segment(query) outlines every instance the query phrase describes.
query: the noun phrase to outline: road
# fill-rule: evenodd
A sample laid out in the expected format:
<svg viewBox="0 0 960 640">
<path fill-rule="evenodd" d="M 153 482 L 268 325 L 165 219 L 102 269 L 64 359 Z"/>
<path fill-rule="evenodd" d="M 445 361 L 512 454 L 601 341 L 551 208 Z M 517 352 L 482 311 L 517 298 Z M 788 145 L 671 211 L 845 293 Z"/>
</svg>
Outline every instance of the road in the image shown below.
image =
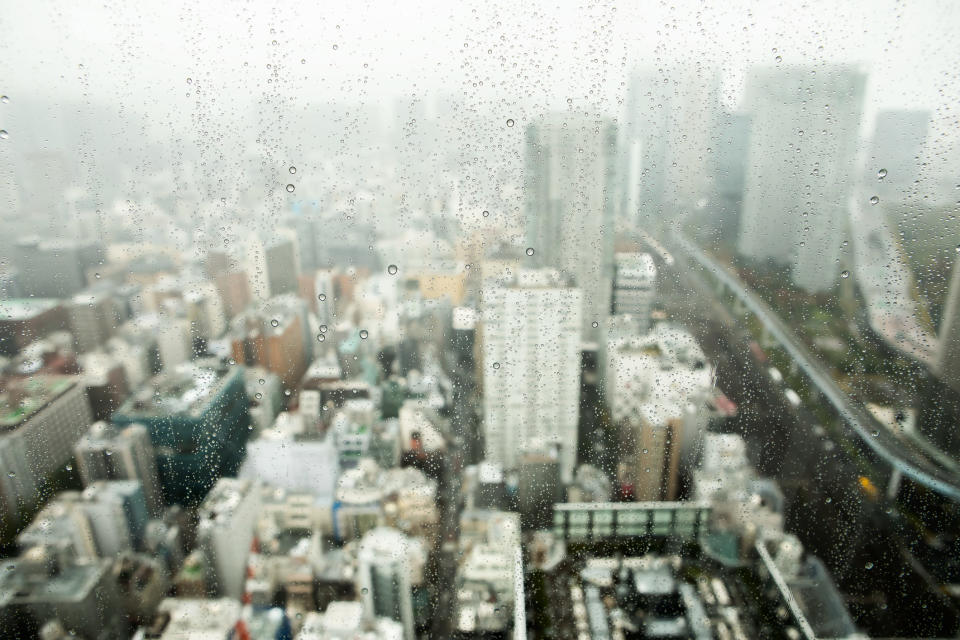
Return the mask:
<svg viewBox="0 0 960 640">
<path fill-rule="evenodd" d="M 904 525 L 894 510 L 862 489 L 858 467 L 845 450 L 804 406 L 794 407 L 786 400 L 783 387 L 774 383 L 753 356 L 744 323 L 723 306 L 701 273 L 678 254 L 674 266 L 658 260 L 660 294 L 668 316 L 692 329 L 717 370 L 717 385 L 739 406 L 739 414 L 729 427 L 746 439 L 751 460 L 759 472 L 778 481 L 786 499 L 785 528 L 799 536 L 806 549 L 822 558 L 846 599 L 849 610 L 859 626 L 873 636 L 931 636 L 954 634 L 960 621 L 955 606 L 931 584 L 911 556 Z"/>
</svg>

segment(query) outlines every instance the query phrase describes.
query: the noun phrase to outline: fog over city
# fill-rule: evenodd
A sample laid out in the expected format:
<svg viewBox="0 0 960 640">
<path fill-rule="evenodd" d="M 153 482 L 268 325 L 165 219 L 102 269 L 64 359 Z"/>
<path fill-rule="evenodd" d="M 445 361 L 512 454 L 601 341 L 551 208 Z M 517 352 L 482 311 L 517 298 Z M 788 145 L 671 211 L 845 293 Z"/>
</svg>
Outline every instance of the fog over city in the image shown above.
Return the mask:
<svg viewBox="0 0 960 640">
<path fill-rule="evenodd" d="M 955 638 L 960 629 L 960 13 L 955 2 L 411 2 L 0 2 L 0 515 L 0 636 L 7 638 L 305 640 L 744 638 Z"/>
</svg>

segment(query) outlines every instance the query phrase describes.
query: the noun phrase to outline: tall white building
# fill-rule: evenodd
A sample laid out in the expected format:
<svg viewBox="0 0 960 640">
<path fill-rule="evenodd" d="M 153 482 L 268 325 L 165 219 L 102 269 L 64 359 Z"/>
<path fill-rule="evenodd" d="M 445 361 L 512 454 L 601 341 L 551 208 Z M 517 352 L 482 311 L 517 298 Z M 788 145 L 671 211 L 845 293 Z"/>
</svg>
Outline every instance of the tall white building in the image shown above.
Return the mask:
<svg viewBox="0 0 960 640">
<path fill-rule="evenodd" d="M 752 117 L 738 246 L 739 252 L 746 257 L 787 261 L 792 267 L 792 277 L 795 285 L 812 292 L 827 290 L 835 284 L 840 268 L 838 259 L 848 226 L 847 200 L 855 165 L 866 75 L 852 66 L 756 68 L 748 75 L 744 106 Z"/>
<path fill-rule="evenodd" d="M 486 458 L 508 469 L 516 466 L 522 447 L 536 440 L 560 443 L 561 478 L 566 482 L 571 480 L 576 461 L 580 374 L 580 329 L 582 325 L 583 296 L 580 289 L 568 286 L 554 269 L 519 270 L 514 278 L 483 290 L 484 423 Z"/>
<path fill-rule="evenodd" d="M 943 312 L 940 333 L 936 353 L 936 365 L 939 376 L 942 380 L 955 389 L 960 390 L 960 261 L 954 265 L 946 303 Z"/>
<path fill-rule="evenodd" d="M 206 557 L 211 576 L 210 581 L 216 585 L 217 594 L 239 600 L 243 594 L 246 576 L 246 562 L 254 536 L 254 525 L 259 514 L 261 493 L 252 481 L 226 477 L 219 479 L 199 508 L 198 515 L 197 540 Z"/>
<path fill-rule="evenodd" d="M 526 133 L 526 166 L 524 191 L 526 203 L 526 234 L 528 247 L 535 252 L 529 260 L 533 265 L 555 268 L 572 277 L 582 292 L 581 332 L 586 341 L 597 340 L 609 310 L 613 260 L 613 214 L 615 179 L 616 128 L 610 121 L 571 113 L 554 113 L 530 125 Z"/>
<path fill-rule="evenodd" d="M 398 530 L 387 527 L 378 527 L 368 532 L 359 543 L 357 581 L 362 598 L 365 615 L 371 620 L 382 616 L 402 622 L 405 640 L 415 640 L 412 592 L 416 572 L 423 572 L 424 552 L 419 541 L 408 537 Z"/>
</svg>

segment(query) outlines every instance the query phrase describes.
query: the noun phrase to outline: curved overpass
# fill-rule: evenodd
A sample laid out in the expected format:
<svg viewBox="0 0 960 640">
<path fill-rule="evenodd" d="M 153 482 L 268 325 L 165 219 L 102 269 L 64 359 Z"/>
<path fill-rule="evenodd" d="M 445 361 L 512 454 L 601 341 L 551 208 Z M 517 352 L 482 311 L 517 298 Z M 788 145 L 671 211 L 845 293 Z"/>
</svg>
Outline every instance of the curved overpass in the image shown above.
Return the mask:
<svg viewBox="0 0 960 640">
<path fill-rule="evenodd" d="M 862 407 L 847 396 L 807 349 L 775 313 L 752 291 L 724 266 L 675 231 L 671 236 L 671 247 L 710 272 L 722 285 L 728 289 L 758 318 L 769 333 L 787 352 L 808 378 L 830 403 L 842 418 L 877 455 L 914 481 L 954 500 L 960 501 L 960 477 L 939 465 L 911 441 L 899 439 L 881 425 Z"/>
</svg>

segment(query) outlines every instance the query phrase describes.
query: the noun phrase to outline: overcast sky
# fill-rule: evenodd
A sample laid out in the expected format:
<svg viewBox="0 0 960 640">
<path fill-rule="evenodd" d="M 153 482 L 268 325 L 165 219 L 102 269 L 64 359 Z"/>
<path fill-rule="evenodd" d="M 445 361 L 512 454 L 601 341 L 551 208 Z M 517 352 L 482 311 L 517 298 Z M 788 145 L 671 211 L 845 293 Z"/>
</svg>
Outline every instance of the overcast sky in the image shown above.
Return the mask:
<svg viewBox="0 0 960 640">
<path fill-rule="evenodd" d="M 249 108 L 267 95 L 297 103 L 323 100 L 377 104 L 395 94 L 453 94 L 468 104 L 524 118 L 568 102 L 618 115 L 630 69 L 637 65 L 658 66 L 677 61 L 699 61 L 723 69 L 728 102 L 736 101 L 743 69 L 752 64 L 820 63 L 838 61 L 861 63 L 870 73 L 866 114 L 887 106 L 925 107 L 934 112 L 937 131 L 956 129 L 953 105 L 960 104 L 960 45 L 960 3 L 948 1 L 782 2 L 739 3 L 728 0 L 655 2 L 476 2 L 473 8 L 446 0 L 431 2 L 150 2 L 69 2 L 4 0 L 0 16 L 3 38 L 0 48 L 0 91 L 15 100 L 20 96 L 83 99 L 166 116 L 156 121 L 188 122 L 200 102 L 208 115 Z"/>
</svg>

